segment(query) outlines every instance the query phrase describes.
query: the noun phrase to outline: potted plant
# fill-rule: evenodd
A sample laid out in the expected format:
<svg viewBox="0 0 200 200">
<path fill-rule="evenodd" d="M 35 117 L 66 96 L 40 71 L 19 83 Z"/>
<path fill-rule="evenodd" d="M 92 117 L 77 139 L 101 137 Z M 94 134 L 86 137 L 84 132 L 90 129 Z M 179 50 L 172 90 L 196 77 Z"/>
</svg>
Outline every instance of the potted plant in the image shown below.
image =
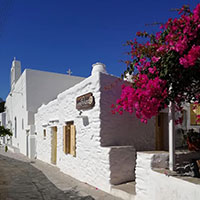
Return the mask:
<svg viewBox="0 0 200 200">
<path fill-rule="evenodd" d="M 195 131 L 193 130 L 195 129 L 190 129 L 187 133 L 187 139 L 188 149 L 191 151 L 199 151 L 200 149 L 200 133 L 199 133 Z"/>
</svg>

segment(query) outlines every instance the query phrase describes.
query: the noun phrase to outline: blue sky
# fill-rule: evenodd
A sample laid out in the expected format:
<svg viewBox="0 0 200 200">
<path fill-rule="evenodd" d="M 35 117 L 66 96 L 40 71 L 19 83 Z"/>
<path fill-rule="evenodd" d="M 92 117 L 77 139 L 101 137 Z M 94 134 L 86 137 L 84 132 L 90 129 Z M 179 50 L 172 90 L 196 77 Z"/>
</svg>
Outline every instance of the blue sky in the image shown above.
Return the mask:
<svg viewBox="0 0 200 200">
<path fill-rule="evenodd" d="M 22 72 L 25 68 L 29 68 L 60 73 L 65 73 L 70 68 L 73 73 L 72 75 L 87 77 L 91 74 L 91 65 L 96 62 L 103 62 L 107 67 L 108 72 L 115 75 L 120 76 L 126 66 L 119 61 L 127 58 L 125 53 L 128 49 L 122 45 L 128 40 L 134 39 L 137 31 L 156 31 L 156 27 L 148 26 L 144 24 L 150 24 L 154 22 L 166 22 L 167 18 L 177 16 L 177 13 L 169 10 L 172 8 L 179 8 L 184 4 L 189 4 L 193 9 L 200 0 L 167 0 L 163 1 L 159 0 L 142 0 L 138 1 L 134 0 L 27 0 L 0 0 L 0 95 L 4 100 L 8 94 L 10 89 L 10 71 L 11 63 L 14 57 L 21 61 L 22 65 Z"/>
</svg>

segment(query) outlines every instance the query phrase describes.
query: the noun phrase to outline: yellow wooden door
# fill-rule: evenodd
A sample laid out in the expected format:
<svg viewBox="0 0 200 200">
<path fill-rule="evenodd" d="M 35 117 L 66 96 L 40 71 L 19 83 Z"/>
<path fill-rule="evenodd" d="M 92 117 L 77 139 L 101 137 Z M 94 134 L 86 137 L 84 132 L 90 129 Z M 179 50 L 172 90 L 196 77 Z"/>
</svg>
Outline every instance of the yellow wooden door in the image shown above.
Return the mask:
<svg viewBox="0 0 200 200">
<path fill-rule="evenodd" d="M 52 164 L 56 164 L 57 160 L 57 127 L 52 127 L 51 130 L 51 135 L 52 133 L 51 138 L 51 162 Z"/>
<path fill-rule="evenodd" d="M 71 135 L 70 133 L 71 138 L 70 136 L 71 142 L 69 143 L 71 143 L 70 147 L 70 151 L 73 156 L 75 157 L 76 155 L 76 134 L 75 125 L 71 125 L 70 127 L 70 131 Z"/>
</svg>

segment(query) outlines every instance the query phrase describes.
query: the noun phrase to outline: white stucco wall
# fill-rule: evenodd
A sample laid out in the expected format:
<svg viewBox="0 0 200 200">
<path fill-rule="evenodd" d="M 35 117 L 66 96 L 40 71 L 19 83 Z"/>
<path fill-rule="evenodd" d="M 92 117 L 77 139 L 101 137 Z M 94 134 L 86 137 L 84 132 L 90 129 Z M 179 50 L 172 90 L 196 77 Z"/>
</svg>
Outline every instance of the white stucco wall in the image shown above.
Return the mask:
<svg viewBox="0 0 200 200">
<path fill-rule="evenodd" d="M 51 159 L 51 126 L 55 125 L 58 126 L 58 123 L 52 123 L 50 127 L 50 120 L 54 119 L 58 119 L 58 106 L 57 99 L 55 100 L 50 102 L 49 104 L 45 105 L 44 104 L 39 108 L 38 113 L 35 114 L 36 134 L 37 134 L 36 139 L 37 139 L 36 146 L 37 158 L 46 162 L 50 163 Z M 46 136 L 45 138 L 43 134 L 44 128 L 46 131 Z M 62 130 L 61 133 L 59 130 L 59 134 L 62 134 Z"/>
<path fill-rule="evenodd" d="M 193 183 L 182 179 L 170 176 L 166 176 L 165 174 L 157 172 L 152 170 L 152 162 L 154 161 L 155 155 L 157 153 L 149 152 L 138 152 L 137 154 L 136 177 L 136 199 L 139 200 L 170 200 L 198 200 L 200 197 L 200 184 Z M 164 158 L 167 156 L 163 153 Z"/>
<path fill-rule="evenodd" d="M 82 181 L 97 187 L 108 192 L 110 188 L 109 177 L 110 177 L 109 168 L 109 154 L 110 148 L 101 148 L 100 143 L 100 122 L 99 118 L 100 114 L 100 107 L 99 103 L 100 95 L 100 91 L 99 74 L 97 73 L 71 88 L 60 94 L 56 100 L 40 107 L 37 114 L 36 113 L 35 118 L 37 137 L 37 158 L 50 163 L 51 153 L 51 142 L 50 127 L 56 125 L 58 129 L 57 140 L 57 166 L 64 172 Z M 64 154 L 63 149 L 63 127 L 67 121 L 71 121 L 73 120 L 76 127 L 76 157 Z M 82 114 L 85 118 L 76 118 L 79 116 L 79 112 L 76 108 L 76 97 L 89 92 L 92 92 L 95 98 L 95 104 L 94 108 L 83 112 Z M 47 136 L 44 141 L 43 132 L 44 126 L 48 124 L 50 120 L 58 117 L 60 122 L 56 122 L 46 127 L 47 131 Z"/>
<path fill-rule="evenodd" d="M 25 69 L 27 78 L 26 82 L 27 88 L 27 110 L 32 112 L 36 112 L 39 107 L 43 104 L 47 104 L 50 101 L 56 98 L 58 94 L 71 87 L 81 81 L 85 79 L 84 78 L 75 76 L 71 76 L 64 74 L 55 73 L 43 71 L 29 69 Z"/>
<path fill-rule="evenodd" d="M 27 118 L 26 95 L 27 97 L 26 88 L 26 73 L 24 72 L 20 77 L 13 87 L 12 90 L 7 97 L 5 107 L 6 105 L 6 124 L 8 128 L 10 128 L 13 134 L 11 144 L 16 147 L 20 149 L 20 152 L 26 155 L 26 129 L 28 129 L 27 124 Z M 17 137 L 15 137 L 15 117 L 17 121 Z"/>
</svg>

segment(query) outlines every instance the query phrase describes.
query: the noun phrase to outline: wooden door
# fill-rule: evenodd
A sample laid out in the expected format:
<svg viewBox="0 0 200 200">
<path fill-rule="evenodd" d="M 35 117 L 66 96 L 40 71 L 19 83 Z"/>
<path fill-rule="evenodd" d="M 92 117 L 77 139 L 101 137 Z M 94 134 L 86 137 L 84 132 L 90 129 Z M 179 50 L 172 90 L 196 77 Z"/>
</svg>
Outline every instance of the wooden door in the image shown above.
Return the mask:
<svg viewBox="0 0 200 200">
<path fill-rule="evenodd" d="M 52 127 L 51 130 L 51 162 L 52 164 L 56 164 L 57 160 L 57 127 Z"/>
<path fill-rule="evenodd" d="M 164 150 L 164 113 L 159 113 L 156 117 L 156 150 Z"/>
<path fill-rule="evenodd" d="M 71 153 L 75 158 L 76 154 L 76 132 L 75 127 L 76 126 L 72 125 L 70 127 L 70 134 L 71 138 L 69 139 L 71 139 L 70 144 L 70 151 Z"/>
</svg>

